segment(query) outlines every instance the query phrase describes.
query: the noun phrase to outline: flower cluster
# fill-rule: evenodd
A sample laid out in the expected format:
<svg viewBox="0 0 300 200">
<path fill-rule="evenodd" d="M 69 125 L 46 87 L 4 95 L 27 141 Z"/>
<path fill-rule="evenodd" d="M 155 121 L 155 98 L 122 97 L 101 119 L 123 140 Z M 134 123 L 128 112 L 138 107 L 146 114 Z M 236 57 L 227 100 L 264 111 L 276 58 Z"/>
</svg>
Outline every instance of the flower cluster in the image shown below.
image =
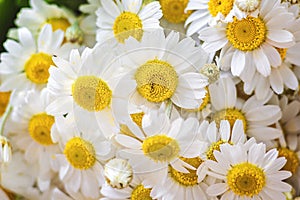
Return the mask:
<svg viewBox="0 0 300 200">
<path fill-rule="evenodd" d="M 185 200 L 234 200 L 238 199 L 251 200 L 291 200 L 300 195 L 300 100 L 299 91 L 300 69 L 300 29 L 299 6 L 298 1 L 260 0 L 90 0 L 79 6 L 80 13 L 76 13 L 68 8 L 47 3 L 43 0 L 30 0 L 30 7 L 22 8 L 15 19 L 16 27 L 11 29 L 4 45 L 5 50 L 0 57 L 0 170 L 1 174 L 0 197 L 6 200 L 17 198 L 36 200 Z"/>
</svg>

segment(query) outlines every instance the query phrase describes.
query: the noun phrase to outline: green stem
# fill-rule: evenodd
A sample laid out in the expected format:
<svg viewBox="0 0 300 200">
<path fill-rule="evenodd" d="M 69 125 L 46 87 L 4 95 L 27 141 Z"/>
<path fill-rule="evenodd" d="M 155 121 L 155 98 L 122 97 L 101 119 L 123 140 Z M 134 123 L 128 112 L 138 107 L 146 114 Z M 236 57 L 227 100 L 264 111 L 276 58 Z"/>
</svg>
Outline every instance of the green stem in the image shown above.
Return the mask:
<svg viewBox="0 0 300 200">
<path fill-rule="evenodd" d="M 2 136 L 4 131 L 4 129 L 7 119 L 11 112 L 13 107 L 11 105 L 7 105 L 9 106 L 7 107 L 5 112 L 2 118 L 2 121 L 0 127 L 0 136 Z"/>
<path fill-rule="evenodd" d="M 171 100 L 169 99 L 166 104 L 166 113 L 169 118 L 171 118 L 172 108 L 173 110 L 173 104 Z"/>
</svg>

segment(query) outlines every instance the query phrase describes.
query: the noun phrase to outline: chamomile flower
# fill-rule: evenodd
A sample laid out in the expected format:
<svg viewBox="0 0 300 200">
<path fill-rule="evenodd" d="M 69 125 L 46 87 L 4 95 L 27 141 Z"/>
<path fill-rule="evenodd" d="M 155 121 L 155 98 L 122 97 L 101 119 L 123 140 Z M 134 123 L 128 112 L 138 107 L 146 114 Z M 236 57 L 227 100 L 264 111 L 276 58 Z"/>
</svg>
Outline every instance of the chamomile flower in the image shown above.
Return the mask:
<svg viewBox="0 0 300 200">
<path fill-rule="evenodd" d="M 160 28 L 159 21 L 162 15 L 159 2 L 154 1 L 143 6 L 142 4 L 142 0 L 117 0 L 116 2 L 109 0 L 101 0 L 102 7 L 99 8 L 96 12 L 97 16 L 97 20 L 96 24 L 98 28 L 97 31 L 96 39 L 98 42 L 102 42 L 112 37 L 112 34 L 119 41 L 117 42 L 123 43 L 130 35 L 140 41 L 144 34 L 144 33 L 152 29 L 156 29 Z"/>
<path fill-rule="evenodd" d="M 294 18 L 292 13 L 289 13 L 285 7 L 281 6 L 279 0 L 265 0 L 262 3 L 257 17 L 248 16 L 245 18 L 239 19 L 234 17 L 232 21 L 227 23 L 221 22 L 214 26 L 203 29 L 199 34 L 199 38 L 204 41 L 203 48 L 208 52 L 214 52 L 221 49 L 220 56 L 222 69 L 231 69 L 231 73 L 235 76 L 240 76 L 242 72 L 247 73 L 249 80 L 252 79 L 256 71 L 265 77 L 269 76 L 271 73 L 271 66 L 280 66 L 282 61 L 279 52 L 274 48 L 289 48 L 295 44 L 295 39 L 292 33 L 285 29 Z"/>
<path fill-rule="evenodd" d="M 221 146 L 220 152 L 216 151 L 213 153 L 217 161 L 208 160 L 206 163 L 211 170 L 211 175 L 223 181 L 209 186 L 207 190 L 208 195 L 215 196 L 221 196 L 221 199 L 226 199 L 230 200 L 237 199 L 272 199 L 285 200 L 286 198 L 283 192 L 289 192 L 292 186 L 282 181 L 291 176 L 291 173 L 280 169 L 285 165 L 286 161 L 284 158 L 277 158 L 279 152 L 275 149 L 266 152 L 266 146 L 262 143 L 258 144 L 254 143 L 249 147 L 245 147 L 245 144 L 239 143 L 241 144 L 235 145 L 225 144 Z"/>
<path fill-rule="evenodd" d="M 135 38 L 130 38 L 123 44 L 119 44 L 118 48 L 120 51 L 119 61 L 123 68 L 124 75 L 120 80 L 116 88 L 116 97 L 112 104 L 113 111 L 119 113 L 114 116 L 124 117 L 123 113 L 128 116 L 127 106 L 131 103 L 138 105 L 159 104 L 169 100 L 174 104 L 180 108 L 193 109 L 199 108 L 207 92 L 205 88 L 208 84 L 208 78 L 199 72 L 200 68 L 205 64 L 208 56 L 200 47 L 195 47 L 195 42 L 190 38 L 185 38 L 179 41 L 179 33 L 171 32 L 166 37 L 162 29 L 149 33 L 145 33 L 140 43 Z"/>
<path fill-rule="evenodd" d="M 61 47 L 63 40 L 63 32 L 60 30 L 53 32 L 50 25 L 44 25 L 37 40 L 37 42 L 27 28 L 22 28 L 18 29 L 19 42 L 8 39 L 4 44 L 4 46 L 7 52 L 1 54 L 0 72 L 9 76 L 5 79 L 4 79 L 0 87 L 0 91 L 19 91 L 33 89 L 41 89 L 45 87 L 49 77 L 48 69 L 53 65 L 52 56 L 57 55 L 65 56 L 69 53 L 71 46 L 67 44 Z"/>
<path fill-rule="evenodd" d="M 150 195 L 152 189 L 148 187 L 147 187 L 143 184 L 144 180 L 143 175 L 133 174 L 132 173 L 131 181 L 128 185 L 122 188 L 118 188 L 114 187 L 110 184 L 106 183 L 102 185 L 101 192 L 101 193 L 104 197 L 100 199 L 103 200 L 128 200 L 126 199 L 134 200 L 145 199 L 150 200 L 154 199 L 151 194 Z"/>
<path fill-rule="evenodd" d="M 298 87 L 298 83 L 296 75 L 292 69 L 292 65 L 300 65 L 299 59 L 297 59 L 297 55 L 300 50 L 300 37 L 298 33 L 300 26 L 300 20 L 298 20 L 291 22 L 287 29 L 295 36 L 295 45 L 288 48 L 276 48 L 280 55 L 282 61 L 280 66 L 271 66 L 271 72 L 269 76 L 265 78 L 261 74 L 256 72 L 253 78 L 249 80 L 249 72 L 246 71 L 242 73 L 240 77 L 245 83 L 245 89 L 249 95 L 254 89 L 256 95 L 258 99 L 264 98 L 265 95 L 270 88 L 277 94 L 282 94 L 285 88 L 287 89 L 296 90 Z M 261 80 L 259 81 L 252 81 L 255 80 Z"/>
<path fill-rule="evenodd" d="M 21 27 L 25 27 L 29 29 L 34 35 L 38 34 L 38 33 L 45 24 L 51 24 L 53 31 L 55 31 L 59 29 L 65 32 L 69 26 L 70 26 L 74 23 L 76 19 L 74 14 L 69 10 L 65 8 L 61 8 L 54 4 L 48 4 L 42 0 L 30 0 L 29 5 L 30 3 L 30 8 L 22 8 L 20 12 L 18 13 L 17 18 L 15 22 L 17 26 Z"/>
<path fill-rule="evenodd" d="M 134 124 L 127 123 L 132 135 L 128 135 L 120 133 L 115 138 L 117 142 L 126 149 L 121 150 L 119 154 L 128 160 L 131 165 L 134 172 L 138 174 L 143 174 L 148 175 L 144 181 L 145 187 L 150 187 L 154 185 L 164 178 L 167 174 L 169 165 L 178 171 L 186 173 L 190 172 L 185 167 L 196 170 L 193 166 L 187 163 L 183 160 L 179 159 L 180 156 L 187 158 L 191 158 L 199 156 L 199 150 L 200 142 L 196 140 L 198 121 L 194 118 L 189 118 L 185 120 L 178 118 L 171 122 L 164 110 L 158 109 L 160 110 L 152 110 L 148 113 L 145 113 L 142 120 L 142 127 L 140 128 Z"/>
<path fill-rule="evenodd" d="M 55 116 L 59 116 L 70 113 L 75 115 L 76 120 L 89 119 L 91 126 L 97 125 L 97 120 L 99 121 L 99 125 L 104 133 L 111 134 L 115 125 L 111 125 L 110 120 L 112 120 L 110 105 L 114 94 L 114 85 L 117 81 L 117 78 L 113 75 L 119 73 L 118 69 L 110 65 L 110 64 L 114 58 L 112 52 L 108 47 L 104 45 L 92 50 L 86 47 L 80 56 L 79 50 L 73 50 L 71 51 L 69 60 L 65 60 L 59 57 L 52 58 L 57 67 L 52 66 L 49 70 L 50 76 L 47 87 L 51 93 L 55 98 L 47 108 L 47 112 Z"/>
<path fill-rule="evenodd" d="M 200 167 L 204 161 L 200 157 L 188 158 L 183 158 L 179 158 L 196 168 L 196 170 L 188 169 L 188 173 L 184 173 L 177 170 L 170 166 L 169 167 L 168 175 L 163 180 L 153 187 L 150 194 L 153 196 L 153 199 L 187 199 L 194 200 L 199 199 L 200 196 L 202 200 L 211 200 L 215 199 L 210 197 L 206 194 L 206 190 L 208 186 L 203 180 L 199 181 L 199 176 L 198 178 L 197 172 Z"/>
<path fill-rule="evenodd" d="M 32 91 L 28 93 L 22 101 L 18 101 L 18 105 L 14 105 L 12 116 L 12 121 L 10 125 L 10 137 L 12 137 L 14 143 L 17 148 L 25 152 L 25 156 L 24 158 L 28 163 L 33 164 L 37 164 L 37 169 L 36 173 L 37 177 L 37 184 L 40 190 L 44 191 L 48 189 L 51 183 L 51 179 L 52 179 L 54 175 L 53 166 L 53 156 L 60 151 L 58 146 L 54 143 L 51 137 L 52 127 L 55 121 L 54 117 L 46 113 L 46 109 L 47 105 L 52 101 L 46 89 L 45 89 L 40 92 L 38 91 Z"/>
<path fill-rule="evenodd" d="M 74 193 L 80 192 L 85 198 L 99 198 L 99 192 L 98 188 L 104 183 L 103 168 L 101 162 L 103 162 L 111 157 L 112 147 L 109 141 L 107 141 L 100 130 L 88 125 L 87 123 L 82 121 L 76 123 L 74 116 L 68 113 L 67 117 L 59 116 L 55 118 L 55 128 L 52 134 L 52 139 L 60 145 L 62 153 L 55 155 L 55 168 L 59 173 L 59 177 L 64 185 L 67 192 Z"/>
<path fill-rule="evenodd" d="M 237 97 L 236 87 L 232 79 L 228 77 L 229 78 L 222 78 L 214 84 L 210 85 L 210 91 L 212 107 L 214 111 L 212 118 L 216 123 L 219 127 L 221 120 L 228 120 L 232 128 L 235 120 L 241 120 L 243 124 L 245 134 L 250 137 L 255 137 L 256 140 L 261 141 L 266 141 L 278 138 L 281 134 L 280 130 L 269 126 L 273 124 L 278 121 L 281 117 L 281 111 L 278 105 L 265 105 L 268 99 L 258 101 L 254 95 L 245 101 Z"/>
<path fill-rule="evenodd" d="M 204 0 L 200 1 L 196 0 L 189 0 L 189 2 L 187 6 L 186 11 L 193 11 L 193 13 L 189 16 L 185 22 L 185 26 L 187 26 L 188 24 L 187 31 L 187 35 L 190 36 L 194 34 L 195 33 L 197 33 L 207 26 L 215 20 L 222 19 L 228 15 L 232 9 L 234 4 L 234 0 Z"/>
</svg>

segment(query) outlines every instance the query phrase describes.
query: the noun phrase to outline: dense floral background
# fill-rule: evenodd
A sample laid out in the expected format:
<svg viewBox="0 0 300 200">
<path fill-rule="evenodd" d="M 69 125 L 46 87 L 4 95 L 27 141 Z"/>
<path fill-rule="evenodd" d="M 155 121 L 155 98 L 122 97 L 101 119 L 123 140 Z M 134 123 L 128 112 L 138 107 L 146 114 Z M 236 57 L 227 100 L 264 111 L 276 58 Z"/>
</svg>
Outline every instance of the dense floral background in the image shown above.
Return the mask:
<svg viewBox="0 0 300 200">
<path fill-rule="evenodd" d="M 0 62 L 0 200 L 22 199 L 37 200 L 149 200 L 153 199 L 166 200 L 251 200 L 294 200 L 300 198 L 300 99 L 299 95 L 300 65 L 300 3 L 295 0 L 84 0 L 0 0 L 1 53 Z"/>
</svg>

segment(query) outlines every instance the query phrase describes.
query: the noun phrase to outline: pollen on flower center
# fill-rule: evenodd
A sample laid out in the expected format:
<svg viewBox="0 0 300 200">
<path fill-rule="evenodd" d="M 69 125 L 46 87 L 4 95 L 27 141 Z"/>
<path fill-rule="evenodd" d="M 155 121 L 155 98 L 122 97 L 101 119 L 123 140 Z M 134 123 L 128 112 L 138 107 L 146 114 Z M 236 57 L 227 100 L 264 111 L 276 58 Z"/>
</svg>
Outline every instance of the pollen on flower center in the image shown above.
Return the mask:
<svg viewBox="0 0 300 200">
<path fill-rule="evenodd" d="M 44 53 L 38 53 L 31 55 L 31 56 L 27 62 L 26 62 L 24 67 L 27 78 L 31 81 L 37 84 L 44 84 L 48 82 L 48 79 L 50 75 L 48 71 L 51 65 L 55 65 L 53 61 L 52 60 L 52 56 Z"/>
<path fill-rule="evenodd" d="M 142 146 L 143 153 L 151 159 L 155 161 L 166 162 L 170 161 L 177 157 L 178 157 L 180 151 L 180 147 L 177 141 L 176 140 L 165 135 L 155 135 L 147 138 L 143 141 Z"/>
<path fill-rule="evenodd" d="M 180 184 L 184 186 L 193 186 L 197 184 L 198 182 L 198 177 L 196 173 L 196 170 L 186 169 L 190 172 L 188 173 L 183 173 L 176 170 L 170 166 L 169 165 L 170 173 L 170 174 L 173 179 L 174 180 Z M 196 168 L 196 169 L 204 162 L 199 157 L 191 158 L 186 158 L 180 157 L 180 159 Z"/>
<path fill-rule="evenodd" d="M 219 12 L 222 13 L 225 18 L 232 9 L 233 7 L 234 0 L 210 0 L 208 3 L 208 9 L 210 13 L 213 17 L 216 17 Z"/>
<path fill-rule="evenodd" d="M 207 159 L 216 161 L 214 154 L 213 154 L 215 150 L 218 151 L 220 151 L 220 147 L 223 143 L 224 144 L 229 142 L 223 140 L 219 140 L 219 141 L 212 143 L 209 148 L 207 152 L 206 151 L 206 155 Z"/>
<path fill-rule="evenodd" d="M 185 14 L 185 11 L 184 11 L 187 6 L 188 2 L 188 0 L 160 0 L 160 2 L 164 18 L 168 21 L 172 23 L 179 23 L 184 22 L 187 18 L 192 12 L 193 11 L 187 11 Z"/>
<path fill-rule="evenodd" d="M 138 68 L 135 74 L 135 78 L 137 85 L 137 91 L 145 98 L 149 101 L 158 103 L 168 99 L 173 95 L 175 91 L 177 86 L 178 80 L 177 74 L 173 66 L 168 63 L 167 62 L 155 59 L 156 60 L 150 60 Z"/>
<path fill-rule="evenodd" d="M 229 121 L 231 128 L 232 128 L 236 120 L 242 120 L 245 133 L 247 129 L 247 122 L 245 116 L 240 110 L 233 108 L 230 108 L 226 109 L 219 111 L 214 114 L 213 119 L 216 123 L 219 128 L 221 120 L 225 120 Z"/>
<path fill-rule="evenodd" d="M 298 168 L 300 164 L 300 162 L 298 158 L 297 153 L 287 148 L 278 148 L 278 153 L 279 151 L 278 157 L 285 157 L 287 161 L 284 167 L 283 166 L 283 170 L 287 170 L 294 174 L 296 173 Z"/>
<path fill-rule="evenodd" d="M 95 150 L 93 146 L 90 142 L 86 141 L 79 137 L 74 137 L 67 142 L 65 146 L 64 153 L 68 161 L 74 168 L 82 170 L 85 170 L 90 168 L 95 164 L 96 160 L 96 155 Z"/>
<path fill-rule="evenodd" d="M 244 196 L 251 197 L 260 193 L 266 183 L 266 176 L 263 170 L 257 166 L 253 164 L 245 162 L 245 163 L 236 164 L 228 171 L 227 176 L 227 181 L 230 189 L 236 194 L 240 196 Z"/>
<path fill-rule="evenodd" d="M 72 86 L 72 95 L 74 99 L 75 102 L 81 107 L 89 111 L 99 111 L 109 106 L 110 103 L 112 98 L 112 92 L 106 82 L 105 82 L 101 79 L 94 76 L 82 76 L 78 78 L 77 78 L 73 85 Z"/>
<path fill-rule="evenodd" d="M 65 18 L 51 18 L 47 20 L 46 23 L 48 23 L 52 25 L 53 32 L 54 31 L 55 31 L 59 29 L 64 31 L 65 33 L 67 29 L 67 28 L 71 26 L 70 22 Z"/>
<path fill-rule="evenodd" d="M 258 48 L 264 41 L 265 43 L 267 29 L 264 22 L 261 18 L 257 18 L 249 16 L 246 18 L 239 20 L 236 18 L 234 18 L 233 22 L 228 23 L 226 31 L 226 35 L 228 40 L 235 48 L 240 50 L 243 51 L 252 51 Z"/>
<path fill-rule="evenodd" d="M 152 200 L 152 197 L 150 195 L 151 190 L 150 188 L 146 188 L 142 185 L 137 185 L 139 186 L 136 186 L 133 190 L 131 194 L 131 198 L 129 199 L 134 200 Z"/>
<path fill-rule="evenodd" d="M 236 0 L 235 3 L 235 4 L 241 11 L 248 12 L 252 12 L 256 10 L 259 6 L 260 4 L 260 0 Z"/>
<path fill-rule="evenodd" d="M 134 13 L 128 12 L 124 12 L 120 14 L 115 20 L 113 27 L 114 34 L 116 38 L 120 43 L 124 43 L 124 42 L 127 38 L 131 36 L 140 41 L 143 35 L 143 31 L 142 29 L 143 27 L 142 22 L 138 15 Z"/>
<path fill-rule="evenodd" d="M 32 116 L 29 122 L 28 129 L 29 133 L 33 140 L 34 140 L 40 144 L 43 145 L 49 145 L 53 144 L 53 142 L 51 138 L 51 130 L 52 126 L 54 123 L 54 117 L 45 113 L 41 113 Z"/>
<path fill-rule="evenodd" d="M 7 106 L 10 100 L 10 98 L 11 92 L 0 92 L 0 117 L 5 113 Z"/>
</svg>

